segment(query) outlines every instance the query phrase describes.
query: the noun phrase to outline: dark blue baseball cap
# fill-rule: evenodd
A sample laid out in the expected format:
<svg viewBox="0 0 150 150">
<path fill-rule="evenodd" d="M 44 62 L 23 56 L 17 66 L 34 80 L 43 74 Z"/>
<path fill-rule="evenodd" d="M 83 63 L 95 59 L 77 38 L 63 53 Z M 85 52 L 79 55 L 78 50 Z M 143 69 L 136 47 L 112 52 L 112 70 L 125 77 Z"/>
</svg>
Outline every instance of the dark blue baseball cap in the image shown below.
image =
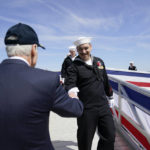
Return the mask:
<svg viewBox="0 0 150 150">
<path fill-rule="evenodd" d="M 20 23 L 17 24 L 8 29 L 7 34 L 6 32 L 5 40 L 4 40 L 6 45 L 15 44 L 25 45 L 30 44 L 37 44 L 37 46 L 42 48 L 45 49 L 45 47 L 40 44 L 38 38 L 37 34 L 36 33 L 33 28 L 28 25 Z"/>
</svg>

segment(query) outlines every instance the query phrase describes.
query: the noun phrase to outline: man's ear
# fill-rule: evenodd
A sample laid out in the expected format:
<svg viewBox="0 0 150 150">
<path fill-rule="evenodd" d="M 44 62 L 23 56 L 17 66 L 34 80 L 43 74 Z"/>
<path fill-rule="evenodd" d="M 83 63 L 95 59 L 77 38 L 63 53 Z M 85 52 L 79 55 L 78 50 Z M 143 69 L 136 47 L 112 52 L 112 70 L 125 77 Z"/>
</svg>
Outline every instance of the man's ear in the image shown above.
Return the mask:
<svg viewBox="0 0 150 150">
<path fill-rule="evenodd" d="M 32 45 L 31 54 L 31 67 L 35 67 L 37 60 L 38 55 L 37 52 L 37 45 L 35 44 Z"/>
</svg>

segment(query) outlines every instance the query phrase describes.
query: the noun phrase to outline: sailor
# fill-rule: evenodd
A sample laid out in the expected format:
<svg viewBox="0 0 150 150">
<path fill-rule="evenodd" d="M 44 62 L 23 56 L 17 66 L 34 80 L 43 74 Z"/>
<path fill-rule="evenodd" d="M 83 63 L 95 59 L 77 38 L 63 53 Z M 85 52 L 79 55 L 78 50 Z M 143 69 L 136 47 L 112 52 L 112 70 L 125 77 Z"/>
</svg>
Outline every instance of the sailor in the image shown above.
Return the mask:
<svg viewBox="0 0 150 150">
<path fill-rule="evenodd" d="M 107 96 L 110 97 L 114 94 L 108 80 L 108 78 L 103 60 L 97 57 L 91 55 L 92 47 L 91 42 L 91 38 L 85 37 L 81 37 L 73 43 L 77 46 L 77 49 L 78 55 L 75 59 L 71 66 L 67 69 L 68 76 L 65 83 L 65 87 L 68 92 L 75 92 L 83 103 L 84 105 L 84 112 L 82 116 L 77 119 L 78 130 L 77 131 L 77 136 L 78 146 L 79 150 L 91 150 L 92 141 L 96 130 L 97 128 L 100 139 L 98 143 L 97 150 L 112 150 L 114 149 L 115 133 L 115 129 L 113 119 L 108 103 Z"/>
<path fill-rule="evenodd" d="M 61 80 L 63 84 L 64 82 L 64 81 L 67 76 L 67 68 L 71 65 L 74 60 L 76 56 L 76 46 L 73 45 L 68 48 L 69 49 L 69 53 L 65 59 L 64 60 L 63 65 L 62 63 L 61 74 Z"/>
<path fill-rule="evenodd" d="M 129 70 L 133 70 L 137 71 L 137 69 L 135 65 L 134 67 L 134 62 L 132 61 L 129 62 L 130 65 L 128 69 Z"/>
</svg>

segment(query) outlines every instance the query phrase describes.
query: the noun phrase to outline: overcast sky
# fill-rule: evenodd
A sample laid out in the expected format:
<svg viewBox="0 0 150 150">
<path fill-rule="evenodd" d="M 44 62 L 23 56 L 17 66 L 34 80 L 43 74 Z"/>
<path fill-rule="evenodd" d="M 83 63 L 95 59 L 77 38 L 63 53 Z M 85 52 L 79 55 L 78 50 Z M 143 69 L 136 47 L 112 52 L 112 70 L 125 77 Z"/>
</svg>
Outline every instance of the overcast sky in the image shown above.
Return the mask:
<svg viewBox="0 0 150 150">
<path fill-rule="evenodd" d="M 104 60 L 106 67 L 120 69 L 127 69 L 130 61 L 134 61 L 135 65 L 136 65 L 138 70 L 150 71 L 150 0 L 0 0 L 0 62 L 7 57 L 5 51 L 5 46 L 3 42 L 5 34 L 8 28 L 17 23 L 21 22 L 29 25 L 33 27 L 37 33 L 39 37 L 40 43 L 46 47 L 46 50 L 38 49 L 39 53 L 39 57 L 37 67 L 52 70 L 61 70 L 61 65 L 65 57 L 68 52 L 68 47 L 72 45 L 73 41 L 80 36 L 88 36 L 93 38 L 92 43 L 93 48 L 92 55 L 102 58 Z"/>
</svg>

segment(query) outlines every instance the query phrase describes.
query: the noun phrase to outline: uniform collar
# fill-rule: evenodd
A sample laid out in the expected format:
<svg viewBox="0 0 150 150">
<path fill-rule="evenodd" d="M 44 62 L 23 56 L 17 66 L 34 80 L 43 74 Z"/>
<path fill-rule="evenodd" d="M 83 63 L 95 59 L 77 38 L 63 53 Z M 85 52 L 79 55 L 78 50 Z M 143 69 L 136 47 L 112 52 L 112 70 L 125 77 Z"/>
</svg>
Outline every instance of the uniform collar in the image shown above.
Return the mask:
<svg viewBox="0 0 150 150">
<path fill-rule="evenodd" d="M 74 61 L 79 61 L 88 65 L 87 63 L 80 58 L 80 56 L 77 56 Z M 93 66 L 94 56 L 91 55 L 91 60 Z"/>
</svg>

